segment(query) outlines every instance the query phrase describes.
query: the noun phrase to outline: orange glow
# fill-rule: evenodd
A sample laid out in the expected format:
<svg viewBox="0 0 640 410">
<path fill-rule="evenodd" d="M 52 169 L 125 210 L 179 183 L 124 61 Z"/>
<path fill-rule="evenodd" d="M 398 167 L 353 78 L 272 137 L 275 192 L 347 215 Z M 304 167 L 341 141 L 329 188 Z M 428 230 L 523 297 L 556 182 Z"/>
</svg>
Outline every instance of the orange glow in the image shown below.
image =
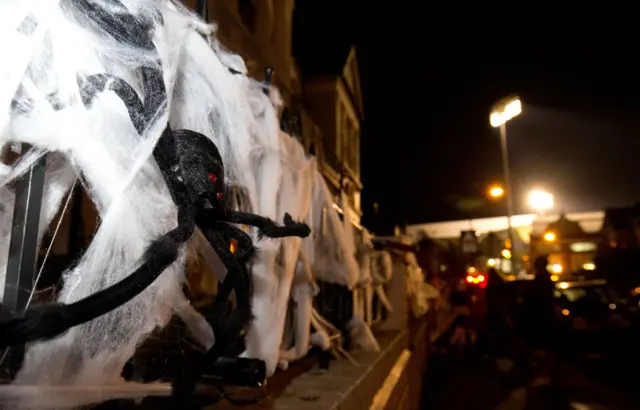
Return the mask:
<svg viewBox="0 0 640 410">
<path fill-rule="evenodd" d="M 494 185 L 489 188 L 489 196 L 492 198 L 499 198 L 503 197 L 505 193 L 504 188 L 498 185 Z"/>
<path fill-rule="evenodd" d="M 232 254 L 235 254 L 237 250 L 237 244 L 238 244 L 236 240 L 232 240 L 230 244 L 230 250 Z"/>
<path fill-rule="evenodd" d="M 543 237 L 545 241 L 550 242 L 552 242 L 556 240 L 556 234 L 553 232 L 546 232 Z"/>
<path fill-rule="evenodd" d="M 564 309 L 563 308 L 562 313 L 564 316 L 569 316 L 570 312 L 568 309 Z"/>
</svg>

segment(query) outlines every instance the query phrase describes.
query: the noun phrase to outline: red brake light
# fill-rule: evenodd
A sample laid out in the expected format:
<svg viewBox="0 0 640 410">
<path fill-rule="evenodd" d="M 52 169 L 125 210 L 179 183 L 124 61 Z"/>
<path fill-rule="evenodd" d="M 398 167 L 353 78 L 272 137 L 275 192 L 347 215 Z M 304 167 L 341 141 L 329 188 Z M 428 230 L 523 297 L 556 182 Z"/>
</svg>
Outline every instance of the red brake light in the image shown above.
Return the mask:
<svg viewBox="0 0 640 410">
<path fill-rule="evenodd" d="M 478 278 L 479 282 L 484 282 L 485 280 L 485 276 L 481 274 L 482 275 L 478 275 Z"/>
<path fill-rule="evenodd" d="M 468 283 L 472 283 L 474 278 L 472 277 L 474 276 L 468 275 L 466 278 L 466 279 Z"/>
</svg>

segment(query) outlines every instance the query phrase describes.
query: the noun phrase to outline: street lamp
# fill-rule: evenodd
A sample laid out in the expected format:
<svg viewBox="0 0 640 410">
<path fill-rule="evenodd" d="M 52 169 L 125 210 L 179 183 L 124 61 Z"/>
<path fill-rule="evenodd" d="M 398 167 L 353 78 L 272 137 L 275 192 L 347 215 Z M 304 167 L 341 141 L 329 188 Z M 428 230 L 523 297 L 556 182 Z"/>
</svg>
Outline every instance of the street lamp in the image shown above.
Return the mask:
<svg viewBox="0 0 640 410">
<path fill-rule="evenodd" d="M 537 189 L 533 190 L 529 193 L 528 200 L 529 206 L 538 213 L 542 213 L 554 207 L 554 198 L 552 194 L 548 192 L 541 190 Z"/>
<path fill-rule="evenodd" d="M 495 106 L 491 114 L 490 119 L 491 126 L 496 128 L 502 126 L 508 121 L 521 113 L 522 111 L 521 101 L 516 97 L 499 104 Z"/>
<path fill-rule="evenodd" d="M 507 145 L 506 122 L 520 114 L 522 110 L 521 101 L 516 97 L 502 101 L 495 106 L 490 115 L 490 123 L 492 127 L 499 128 L 500 132 L 501 149 L 503 168 L 505 186 L 503 192 L 506 190 L 506 194 L 508 229 L 509 242 L 513 245 L 513 233 L 511 217 L 512 217 L 512 199 Z M 513 260 L 517 260 L 515 257 Z M 514 266 L 514 272 L 516 267 Z"/>
<path fill-rule="evenodd" d="M 504 196 L 505 192 L 504 188 L 498 185 L 494 185 L 489 188 L 489 196 L 494 199 L 502 198 Z"/>
</svg>

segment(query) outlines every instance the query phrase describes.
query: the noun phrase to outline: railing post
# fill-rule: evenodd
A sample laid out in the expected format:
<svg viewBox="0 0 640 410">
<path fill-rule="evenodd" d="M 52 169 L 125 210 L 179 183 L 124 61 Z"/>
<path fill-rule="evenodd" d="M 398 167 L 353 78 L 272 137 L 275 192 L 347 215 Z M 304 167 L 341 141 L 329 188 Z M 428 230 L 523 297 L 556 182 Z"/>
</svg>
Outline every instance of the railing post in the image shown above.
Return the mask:
<svg viewBox="0 0 640 410">
<path fill-rule="evenodd" d="M 27 307 L 36 278 L 36 266 L 38 255 L 38 239 L 39 223 L 45 175 L 45 157 L 41 157 L 15 184 L 15 198 L 5 282 L 3 304 L 5 309 L 13 314 L 21 312 Z M 12 375 L 18 370 L 22 362 L 24 354 L 24 345 L 9 348 L 2 366 Z"/>
</svg>

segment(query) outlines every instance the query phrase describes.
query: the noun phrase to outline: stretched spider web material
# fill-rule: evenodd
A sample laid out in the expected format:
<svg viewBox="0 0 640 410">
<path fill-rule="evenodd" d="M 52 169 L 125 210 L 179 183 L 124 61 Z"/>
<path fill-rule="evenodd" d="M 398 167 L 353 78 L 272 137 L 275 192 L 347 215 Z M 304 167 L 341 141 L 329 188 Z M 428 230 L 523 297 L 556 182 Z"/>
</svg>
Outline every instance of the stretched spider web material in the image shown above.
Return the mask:
<svg viewBox="0 0 640 410">
<path fill-rule="evenodd" d="M 138 134 L 122 101 L 112 92 L 99 93 L 89 108 L 82 103 L 77 79 L 91 74 L 108 73 L 124 79 L 140 93 L 140 80 L 136 74 L 139 67 L 158 65 L 158 56 L 148 51 L 124 44 L 98 31 L 76 1 L 32 0 L 28 1 L 8 1 L 0 3 L 0 33 L 3 39 L 1 53 L 12 58 L 0 65 L 0 144 L 25 143 L 33 146 L 11 170 L 4 169 L 3 196 L 7 198 L 2 218 L 1 240 L 6 242 L 11 196 L 5 183 L 18 176 L 46 152 L 56 152 L 63 156 L 67 166 L 82 176 L 82 183 L 99 211 L 100 226 L 90 246 L 73 269 L 67 272 L 59 300 L 66 303 L 78 300 L 110 285 L 123 278 L 136 268 L 148 243 L 173 228 L 176 223 L 176 210 L 162 177 L 150 154 L 168 120 L 170 101 L 163 104 L 143 134 Z M 184 279 L 184 256 L 181 256 L 150 288 L 123 306 L 82 326 L 75 327 L 59 338 L 29 346 L 23 366 L 14 381 L 16 385 L 101 386 L 121 383 L 122 368 L 140 343 L 155 329 L 166 325 L 174 312 L 185 316 L 181 284 Z M 170 96 L 175 80 L 175 72 L 185 34 L 192 31 L 189 20 L 169 2 L 138 0 L 122 2 L 144 22 L 154 22 L 154 41 L 165 70 L 165 82 Z M 41 226 L 46 227 L 70 184 L 54 173 L 48 172 L 54 183 L 47 185 Z M 18 399 L 12 404 L 27 408 L 45 408 L 52 405 L 49 397 L 25 402 Z M 118 19 L 120 10 L 108 1 L 97 1 L 114 19 Z M 66 403 L 56 403 L 60 407 L 79 405 L 77 397 Z M 49 155 L 47 168 L 49 172 L 55 163 Z M 163 15 L 164 24 L 159 23 L 158 15 Z"/>
</svg>

